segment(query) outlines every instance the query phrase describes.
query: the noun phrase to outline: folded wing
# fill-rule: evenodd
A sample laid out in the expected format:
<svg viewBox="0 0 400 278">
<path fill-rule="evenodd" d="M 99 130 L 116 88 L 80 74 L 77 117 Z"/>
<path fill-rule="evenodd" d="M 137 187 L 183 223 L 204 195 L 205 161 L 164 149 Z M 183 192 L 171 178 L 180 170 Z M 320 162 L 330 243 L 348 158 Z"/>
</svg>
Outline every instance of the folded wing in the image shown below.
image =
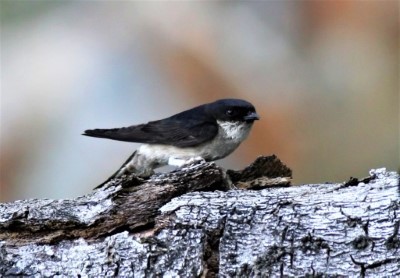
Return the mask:
<svg viewBox="0 0 400 278">
<path fill-rule="evenodd" d="M 211 121 L 193 121 L 193 119 L 186 121 L 180 121 L 165 119 L 163 120 L 150 122 L 145 124 L 120 128 L 106 129 L 100 129 L 86 130 L 83 135 L 94 137 L 130 142 L 172 145 L 178 147 L 191 147 L 205 142 L 217 136 L 218 128 L 217 124 Z"/>
</svg>

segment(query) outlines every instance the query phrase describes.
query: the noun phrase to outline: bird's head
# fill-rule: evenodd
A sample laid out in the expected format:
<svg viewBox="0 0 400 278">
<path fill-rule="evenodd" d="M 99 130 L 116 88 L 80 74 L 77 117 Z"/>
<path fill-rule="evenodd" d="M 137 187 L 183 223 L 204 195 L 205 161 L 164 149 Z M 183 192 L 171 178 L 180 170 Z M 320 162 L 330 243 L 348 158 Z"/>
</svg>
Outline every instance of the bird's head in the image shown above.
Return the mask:
<svg viewBox="0 0 400 278">
<path fill-rule="evenodd" d="M 216 120 L 221 121 L 228 121 L 232 122 L 237 121 L 243 122 L 252 123 L 256 120 L 260 119 L 253 105 L 245 100 L 237 99 L 221 99 L 209 104 L 207 108 L 207 112 L 211 114 Z"/>
</svg>

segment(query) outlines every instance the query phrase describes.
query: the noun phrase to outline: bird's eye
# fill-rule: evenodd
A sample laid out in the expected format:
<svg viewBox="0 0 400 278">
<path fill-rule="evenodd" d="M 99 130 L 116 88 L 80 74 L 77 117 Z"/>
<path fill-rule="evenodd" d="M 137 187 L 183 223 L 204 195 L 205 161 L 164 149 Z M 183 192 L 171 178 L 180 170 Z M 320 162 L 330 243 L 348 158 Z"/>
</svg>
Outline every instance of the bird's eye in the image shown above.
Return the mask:
<svg viewBox="0 0 400 278">
<path fill-rule="evenodd" d="M 230 116 L 233 115 L 233 110 L 230 109 L 226 111 L 226 115 Z"/>
</svg>

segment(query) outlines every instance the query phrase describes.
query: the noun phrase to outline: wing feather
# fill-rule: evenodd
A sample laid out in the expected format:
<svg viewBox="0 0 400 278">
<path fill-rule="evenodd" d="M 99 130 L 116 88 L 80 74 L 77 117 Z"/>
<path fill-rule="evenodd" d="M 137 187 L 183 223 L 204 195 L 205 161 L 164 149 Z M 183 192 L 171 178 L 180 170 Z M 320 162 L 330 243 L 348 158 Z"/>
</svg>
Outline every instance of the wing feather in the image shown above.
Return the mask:
<svg viewBox="0 0 400 278">
<path fill-rule="evenodd" d="M 170 118 L 158 121 L 150 122 L 146 124 L 139 125 L 120 128 L 108 129 L 102 129 L 86 130 L 83 135 L 94 137 L 105 138 L 122 141 L 142 143 L 171 145 L 179 147 L 191 147 L 205 142 L 215 137 L 218 131 L 218 127 L 216 123 L 209 121 L 194 121 L 192 119 L 185 121 L 174 120 Z"/>
</svg>

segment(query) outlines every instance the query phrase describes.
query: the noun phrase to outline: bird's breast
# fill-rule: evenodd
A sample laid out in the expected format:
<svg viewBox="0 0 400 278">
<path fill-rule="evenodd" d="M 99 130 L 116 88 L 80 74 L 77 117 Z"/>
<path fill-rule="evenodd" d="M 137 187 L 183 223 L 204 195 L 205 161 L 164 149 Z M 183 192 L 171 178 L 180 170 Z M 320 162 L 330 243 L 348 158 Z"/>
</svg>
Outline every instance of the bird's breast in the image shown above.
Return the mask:
<svg viewBox="0 0 400 278">
<path fill-rule="evenodd" d="M 243 122 L 217 121 L 219 128 L 218 136 L 222 138 L 227 141 L 238 142 L 239 144 L 246 139 L 249 133 L 252 126 L 252 123 Z"/>
<path fill-rule="evenodd" d="M 210 144 L 209 149 L 212 150 L 208 156 L 210 157 L 205 159 L 213 160 L 220 159 L 225 157 L 231 153 L 246 139 L 249 134 L 252 124 L 244 122 L 226 122 L 218 121 L 219 128 L 217 136 L 214 138 Z"/>
</svg>

